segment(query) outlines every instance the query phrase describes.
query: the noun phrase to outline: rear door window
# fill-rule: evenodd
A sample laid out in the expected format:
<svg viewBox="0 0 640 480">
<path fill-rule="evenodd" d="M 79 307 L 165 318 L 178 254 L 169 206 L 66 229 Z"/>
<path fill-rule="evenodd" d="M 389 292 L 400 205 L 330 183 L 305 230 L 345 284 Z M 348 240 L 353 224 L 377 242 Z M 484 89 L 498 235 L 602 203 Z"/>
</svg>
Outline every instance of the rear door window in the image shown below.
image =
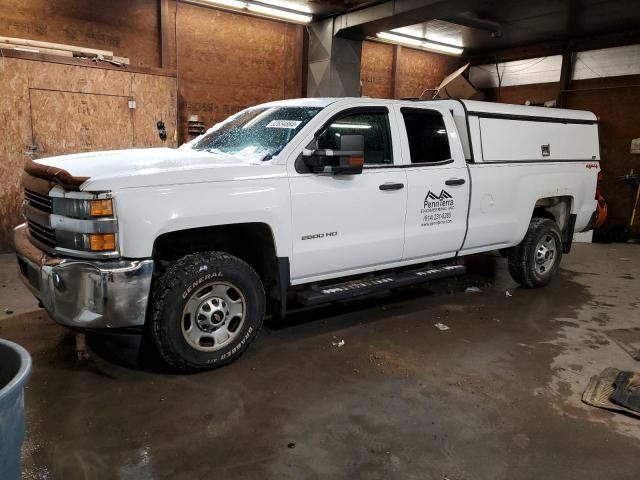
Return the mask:
<svg viewBox="0 0 640 480">
<path fill-rule="evenodd" d="M 442 115 L 438 111 L 407 108 L 402 108 L 402 113 L 407 134 L 412 164 L 431 164 L 443 162 L 451 159 L 451 155 L 447 132 Z"/>
</svg>

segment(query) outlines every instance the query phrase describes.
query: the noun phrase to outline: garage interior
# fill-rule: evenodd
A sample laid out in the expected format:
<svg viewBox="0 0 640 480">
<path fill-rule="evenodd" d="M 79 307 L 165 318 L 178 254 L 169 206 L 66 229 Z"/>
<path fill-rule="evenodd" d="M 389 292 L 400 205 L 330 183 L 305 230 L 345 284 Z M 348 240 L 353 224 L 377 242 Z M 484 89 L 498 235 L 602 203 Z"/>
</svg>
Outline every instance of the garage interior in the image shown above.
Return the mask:
<svg viewBox="0 0 640 480">
<path fill-rule="evenodd" d="M 26 436 L 22 451 L 23 479 L 195 479 L 200 478 L 259 479 L 381 478 L 454 480 L 492 478 L 635 478 L 640 470 L 640 414 L 596 408 L 581 401 L 591 377 L 610 367 L 623 371 L 640 371 L 640 249 L 640 10 L 633 0 L 541 0 L 534 5 L 518 1 L 368 0 L 280 0 L 241 2 L 229 0 L 59 0 L 0 0 L 0 240 L 0 337 L 23 345 L 33 357 L 33 371 L 25 390 Z M 591 111 L 598 117 L 602 177 L 600 193 L 606 205 L 606 221 L 592 233 L 577 235 L 556 279 L 544 289 L 520 289 L 509 276 L 506 259 L 497 252 L 466 258 L 467 275 L 268 320 L 255 343 L 240 360 L 222 368 L 195 375 L 174 375 L 154 362 L 132 363 L 129 346 L 105 338 L 80 348 L 76 336 L 52 321 L 20 281 L 13 247 L 13 228 L 23 222 L 21 176 L 27 160 L 80 152 L 151 147 L 178 147 L 234 113 L 267 101 L 304 97 L 343 96 L 401 99 L 457 98 L 461 82 L 469 99 Z"/>
</svg>

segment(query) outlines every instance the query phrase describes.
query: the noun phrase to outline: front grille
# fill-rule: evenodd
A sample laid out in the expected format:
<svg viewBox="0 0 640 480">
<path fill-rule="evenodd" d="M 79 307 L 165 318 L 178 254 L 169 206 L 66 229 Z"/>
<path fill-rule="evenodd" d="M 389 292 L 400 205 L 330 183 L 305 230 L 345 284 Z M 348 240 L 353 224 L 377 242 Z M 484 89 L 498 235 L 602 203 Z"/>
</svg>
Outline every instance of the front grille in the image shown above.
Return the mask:
<svg viewBox="0 0 640 480">
<path fill-rule="evenodd" d="M 56 239 L 55 230 L 49 227 L 41 225 L 33 221 L 29 220 L 27 222 L 29 233 L 33 239 L 46 246 L 52 248 L 56 248 Z"/>
<path fill-rule="evenodd" d="M 25 188 L 25 198 L 30 205 L 35 208 L 44 212 L 48 213 L 52 213 L 52 209 L 53 203 L 52 198 L 47 195 L 42 194 Z"/>
</svg>

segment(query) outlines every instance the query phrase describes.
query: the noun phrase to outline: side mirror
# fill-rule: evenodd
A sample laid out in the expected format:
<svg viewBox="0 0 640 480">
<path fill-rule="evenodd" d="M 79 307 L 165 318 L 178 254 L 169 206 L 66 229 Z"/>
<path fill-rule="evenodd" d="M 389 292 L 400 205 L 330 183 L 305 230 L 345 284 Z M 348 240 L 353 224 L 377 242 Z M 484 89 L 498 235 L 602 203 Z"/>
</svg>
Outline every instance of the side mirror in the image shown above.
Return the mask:
<svg viewBox="0 0 640 480">
<path fill-rule="evenodd" d="M 306 166 L 314 173 L 320 173 L 338 175 L 344 175 L 361 174 L 364 163 L 364 135 L 343 135 L 340 140 L 340 150 L 328 150 L 324 149 L 304 150 L 302 158 Z"/>
</svg>

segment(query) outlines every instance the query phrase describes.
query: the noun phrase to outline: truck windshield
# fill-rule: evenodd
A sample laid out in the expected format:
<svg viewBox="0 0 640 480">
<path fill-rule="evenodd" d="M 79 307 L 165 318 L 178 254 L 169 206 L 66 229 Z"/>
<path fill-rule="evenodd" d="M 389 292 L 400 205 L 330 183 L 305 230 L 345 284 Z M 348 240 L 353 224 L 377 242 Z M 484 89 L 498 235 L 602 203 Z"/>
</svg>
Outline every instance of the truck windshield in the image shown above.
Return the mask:
<svg viewBox="0 0 640 480">
<path fill-rule="evenodd" d="M 322 108 L 300 107 L 266 107 L 244 110 L 215 126 L 190 148 L 197 150 L 240 156 L 263 161 L 269 160 L 278 154 L 313 117 L 319 112 Z"/>
</svg>

